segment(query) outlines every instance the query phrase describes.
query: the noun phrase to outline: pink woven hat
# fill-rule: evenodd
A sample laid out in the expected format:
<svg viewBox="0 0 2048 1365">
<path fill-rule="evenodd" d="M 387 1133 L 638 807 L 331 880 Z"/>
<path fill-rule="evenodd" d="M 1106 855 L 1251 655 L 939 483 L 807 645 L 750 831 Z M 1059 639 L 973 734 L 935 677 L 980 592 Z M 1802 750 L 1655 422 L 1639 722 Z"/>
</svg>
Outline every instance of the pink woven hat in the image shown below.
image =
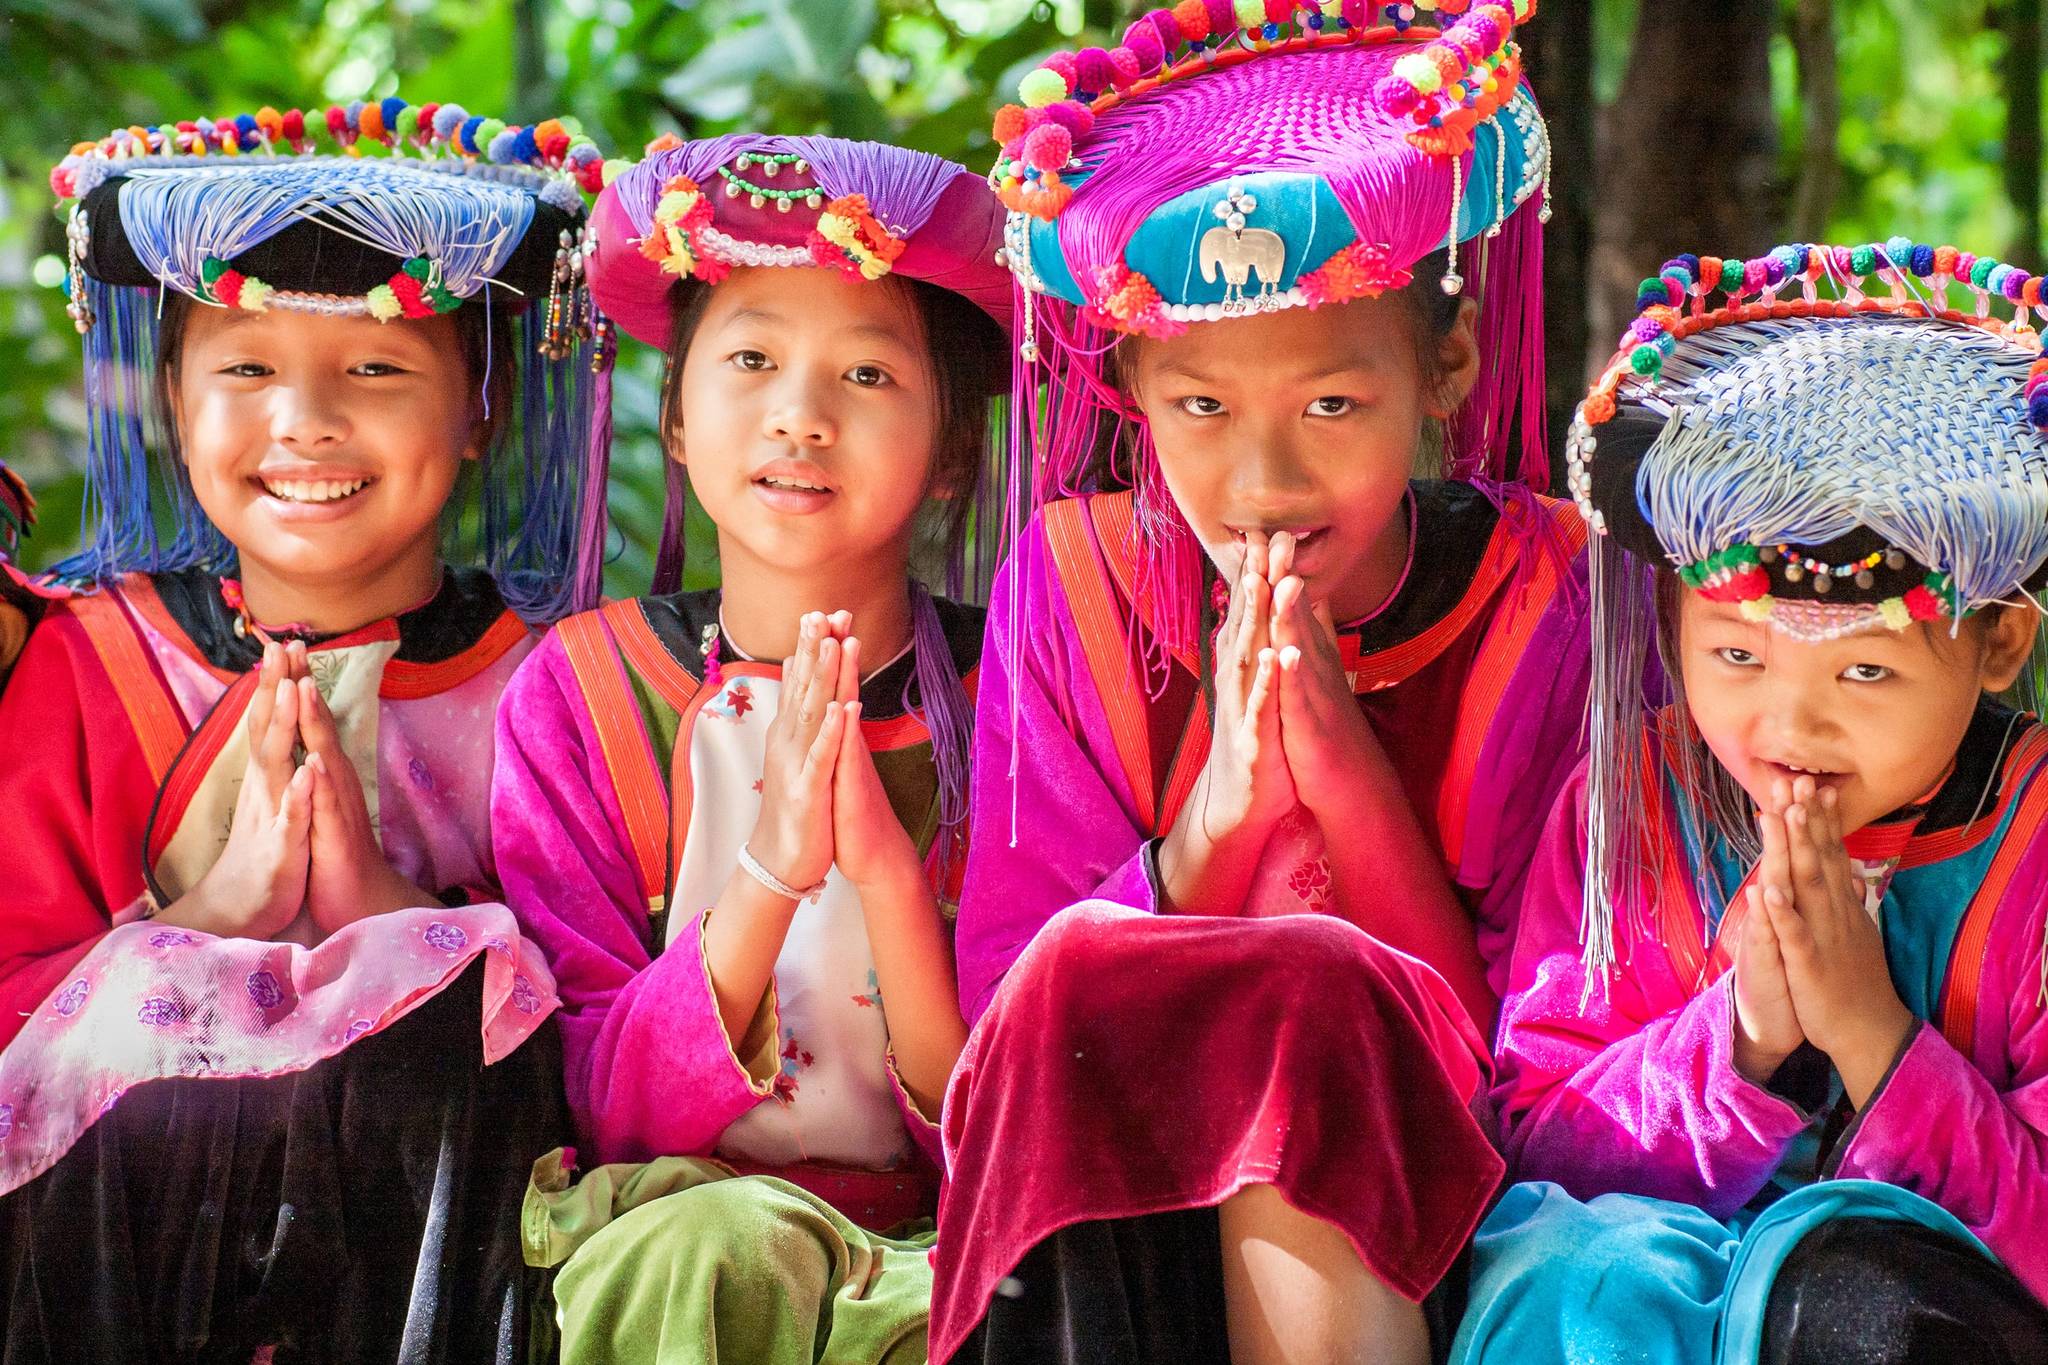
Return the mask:
<svg viewBox="0 0 2048 1365">
<path fill-rule="evenodd" d="M 1544 477 L 1540 225 L 1548 216 L 1549 141 L 1525 84 L 1514 30 L 1534 12 L 1534 0 L 1430 0 L 1384 5 L 1358 0 L 1185 0 L 1140 17 L 1117 47 L 1056 54 L 1020 82 L 1019 101 L 1000 110 L 993 131 L 1002 148 L 990 181 L 1009 210 L 1004 255 L 1019 287 L 1020 393 L 1049 383 L 1054 401 L 1036 439 L 1046 491 L 1072 491 L 1085 476 L 1104 421 L 1122 420 L 1101 361 L 1118 334 L 1165 335 L 1250 314 L 1360 300 L 1409 285 L 1422 261 L 1443 251 L 1442 289 L 1478 297 L 1482 375 L 1451 429 L 1454 474 L 1505 477 L 1518 416 L 1522 474 Z"/>
<path fill-rule="evenodd" d="M 590 287 L 601 308 L 632 336 L 664 348 L 670 333 L 670 288 L 686 276 L 715 284 L 737 266 L 830 267 L 870 281 L 888 276 L 922 281 L 961 294 L 1008 330 L 1012 311 L 1010 282 L 995 257 L 1001 243 L 1002 211 L 977 174 L 941 157 L 888 145 L 827 137 L 737 134 L 685 142 L 670 138 L 651 145 L 644 159 L 613 174 L 593 211 L 592 230 L 598 245 L 590 264 Z"/>
</svg>

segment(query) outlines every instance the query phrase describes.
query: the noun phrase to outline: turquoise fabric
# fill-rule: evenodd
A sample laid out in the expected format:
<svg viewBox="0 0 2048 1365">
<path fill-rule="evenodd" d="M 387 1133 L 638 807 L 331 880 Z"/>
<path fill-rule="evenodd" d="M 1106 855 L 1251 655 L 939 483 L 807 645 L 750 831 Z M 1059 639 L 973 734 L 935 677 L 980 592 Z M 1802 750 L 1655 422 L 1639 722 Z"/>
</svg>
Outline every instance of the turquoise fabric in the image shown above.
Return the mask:
<svg viewBox="0 0 2048 1365">
<path fill-rule="evenodd" d="M 1130 268 L 1146 277 L 1169 305 L 1223 302 L 1228 287 L 1219 269 L 1214 280 L 1204 281 L 1200 267 L 1200 241 L 1210 230 L 1223 225 L 1215 210 L 1234 183 L 1256 197 L 1257 206 L 1245 225 L 1278 233 L 1286 244 L 1284 268 L 1278 288 L 1286 290 L 1357 238 L 1336 194 L 1319 175 L 1290 171 L 1223 176 L 1203 187 L 1180 195 L 1153 209 L 1127 244 L 1123 258 Z M 1495 182 L 1500 143 L 1504 137 L 1508 152 L 1503 182 L 1510 200 L 1526 174 L 1524 144 L 1513 115 L 1505 109 L 1474 131 L 1475 149 L 1468 164 L 1475 169 L 1465 187 L 1458 220 L 1457 239 L 1467 241 L 1488 229 L 1495 222 Z M 1029 241 L 1032 268 L 1053 295 L 1077 305 L 1086 302 L 1064 257 L 1058 221 L 1030 220 Z M 1067 178 L 1079 195 L 1088 177 L 1085 169 Z M 1515 98 L 1533 118 L 1534 109 L 1525 90 Z"/>
<path fill-rule="evenodd" d="M 1847 1217 L 1886 1218 L 1918 1223 L 1992 1255 L 1964 1225 L 1937 1205 L 1900 1187 L 1858 1179 L 1815 1183 L 1784 1196 L 1764 1211 L 1723 1222 L 1690 1205 L 1629 1195 L 1604 1195 L 1582 1203 L 1553 1183 L 1513 1185 L 1483 1223 L 1475 1240 L 1470 1301 L 1451 1353 L 1454 1365 L 1520 1365 L 1533 1361 L 1582 1365 L 1755 1365 L 1760 1347 L 1764 1312 L 1776 1274 L 1797 1242 L 1826 1220 Z"/>
</svg>

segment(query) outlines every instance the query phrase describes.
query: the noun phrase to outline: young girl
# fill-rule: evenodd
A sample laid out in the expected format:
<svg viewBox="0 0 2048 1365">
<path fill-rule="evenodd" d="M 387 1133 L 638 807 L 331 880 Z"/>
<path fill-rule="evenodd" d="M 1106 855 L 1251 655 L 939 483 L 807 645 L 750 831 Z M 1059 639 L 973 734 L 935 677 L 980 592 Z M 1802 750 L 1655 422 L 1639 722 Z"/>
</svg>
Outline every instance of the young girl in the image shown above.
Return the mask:
<svg viewBox="0 0 2048 1365">
<path fill-rule="evenodd" d="M 552 965 L 560 988 L 569 1103 L 595 1166 L 572 1188 L 559 1160 L 537 1171 L 527 1223 L 529 1262 L 552 1266 L 567 1361 L 903 1362 L 924 1360 L 941 1096 L 965 1033 L 957 1001 L 950 926 L 964 857 L 967 738 L 982 613 L 934 599 L 908 573 L 921 515 L 935 498 L 960 516 L 972 505 L 987 449 L 991 399 L 1006 378 L 1007 281 L 993 263 L 1000 216 L 980 179 L 949 161 L 897 148 L 816 137 L 737 136 L 663 146 L 610 183 L 595 210 L 593 288 L 606 313 L 670 355 L 664 402 L 672 492 L 654 595 L 565 620 L 513 681 L 503 705 L 493 803 L 499 863 L 511 904 Z M 677 593 L 685 486 L 717 526 L 721 589 Z"/>
<path fill-rule="evenodd" d="M 0 816 L 13 842 L 0 927 L 0 1299 L 8 1360 L 514 1360 L 527 1352 L 529 1290 L 515 1224 L 525 1169 L 557 1140 L 563 1121 L 553 1033 L 529 1039 L 554 1004 L 546 970 L 491 893 L 487 806 L 493 706 L 534 638 L 507 598 L 540 620 L 593 597 L 595 555 L 567 576 L 588 512 L 601 530 L 603 465 L 583 470 L 590 354 L 573 329 L 589 316 L 570 262 L 584 214 L 574 174 L 596 151 L 555 122 L 524 130 L 394 98 L 379 104 L 122 130 L 69 156 L 52 179 L 76 204 L 70 221 L 72 313 L 85 339 L 91 423 L 89 549 L 59 570 L 78 591 L 47 604 L 0 702 Z M 463 484 L 480 484 L 484 572 L 444 563 L 442 532 Z"/>
<path fill-rule="evenodd" d="M 1453 472 L 1477 475 L 1504 465 L 1516 405 L 1529 438 L 1541 423 L 1535 297 L 1545 143 L 1500 6 L 1477 7 L 1447 31 L 1357 27 L 1363 6 L 1191 5 L 1145 16 L 1119 47 L 1051 58 L 998 118 L 1008 257 L 1025 301 L 1020 396 L 1049 385 L 1033 454 L 1061 492 L 1127 477 L 1137 488 L 1050 503 L 1023 536 L 992 597 L 990 670 L 979 699 L 975 847 L 960 922 L 962 997 L 975 1028 L 950 1094 L 933 1354 L 963 1360 L 1411 1359 L 1426 1350 L 1424 1298 L 1456 1258 L 1501 1172 L 1471 1105 L 1483 1087 L 1486 1027 L 1528 851 L 1577 747 L 1585 674 L 1582 599 L 1570 590 L 1570 514 L 1519 489 L 1411 476 L 1447 446 Z M 1130 437 L 1107 472 L 1092 463 L 1102 436 Z"/>
<path fill-rule="evenodd" d="M 2042 957 L 2048 918 L 2048 731 L 1993 698 L 2019 679 L 2041 631 L 2033 595 L 2048 577 L 2048 400 L 2033 319 L 2041 280 L 1989 259 L 1894 238 L 1883 246 L 1782 248 L 1750 262 L 1680 256 L 1643 285 L 1643 313 L 1574 424 L 1572 486 L 1602 543 L 1595 650 L 1624 664 L 1653 633 L 1682 700 L 1652 722 L 1600 680 L 1591 766 L 1563 795 L 1532 873 L 1502 1026 L 1500 1099 L 1519 1178 L 1480 1233 L 1462 1359 L 1585 1361 L 2032 1360 L 2048 1358 L 2048 1263 L 2040 1233 L 2048 1187 L 2048 1017 Z M 1947 312 L 1953 281 L 1966 286 L 1965 312 Z"/>
</svg>

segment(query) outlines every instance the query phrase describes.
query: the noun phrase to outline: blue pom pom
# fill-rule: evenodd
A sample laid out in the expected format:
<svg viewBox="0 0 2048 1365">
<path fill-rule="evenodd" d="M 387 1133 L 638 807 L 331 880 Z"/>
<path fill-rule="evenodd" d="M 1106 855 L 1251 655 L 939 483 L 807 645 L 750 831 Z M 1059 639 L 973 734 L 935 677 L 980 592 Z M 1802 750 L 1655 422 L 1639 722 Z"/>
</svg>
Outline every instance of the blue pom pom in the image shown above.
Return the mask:
<svg viewBox="0 0 2048 1365">
<path fill-rule="evenodd" d="M 365 101 L 355 100 L 345 106 L 346 123 L 349 131 L 356 132 L 360 130 L 360 114 L 365 105 Z"/>
<path fill-rule="evenodd" d="M 258 131 L 258 125 L 253 114 L 244 113 L 236 117 L 235 126 L 245 136 Z"/>
<path fill-rule="evenodd" d="M 2028 419 L 2038 428 L 2048 431 L 2048 384 L 2037 388 L 2028 402 Z"/>
<path fill-rule="evenodd" d="M 512 156 L 515 161 L 524 162 L 531 162 L 539 159 L 540 153 L 534 132 L 531 126 L 519 129 L 513 147 Z"/>
<path fill-rule="evenodd" d="M 475 145 L 474 136 L 477 129 L 485 121 L 483 116 L 473 116 L 464 121 L 460 129 L 460 145 L 463 150 L 476 155 L 481 150 Z"/>
<path fill-rule="evenodd" d="M 1992 268 L 1984 285 L 1988 292 L 1995 295 L 2002 295 L 2006 279 L 2013 273 L 2014 268 L 2009 265 L 2001 263 Z"/>
<path fill-rule="evenodd" d="M 497 134 L 490 142 L 487 153 L 489 159 L 496 164 L 506 164 L 513 160 L 513 148 L 518 134 L 513 130 L 507 129 Z"/>
<path fill-rule="evenodd" d="M 1910 254 L 1909 268 L 1914 275 L 1923 278 L 1931 274 L 1934 268 L 1935 248 L 1931 245 L 1921 244 L 1915 246 Z"/>
<path fill-rule="evenodd" d="M 449 141 L 469 117 L 467 111 L 458 104 L 443 104 L 437 109 L 433 121 L 434 132 L 441 141 Z"/>
<path fill-rule="evenodd" d="M 1700 270 L 1700 258 L 1697 254 L 1689 253 L 1683 253 L 1673 258 L 1673 262 L 1684 265 L 1695 281 L 1699 278 Z"/>
<path fill-rule="evenodd" d="M 393 137 L 397 136 L 397 121 L 399 113 L 407 106 L 407 101 L 397 96 L 387 97 L 379 103 L 387 134 Z"/>
<path fill-rule="evenodd" d="M 1887 256 L 1894 265 L 1904 268 L 1909 265 L 1914 246 L 1911 239 L 1902 235 L 1896 235 L 1887 239 L 1884 245 Z"/>
</svg>

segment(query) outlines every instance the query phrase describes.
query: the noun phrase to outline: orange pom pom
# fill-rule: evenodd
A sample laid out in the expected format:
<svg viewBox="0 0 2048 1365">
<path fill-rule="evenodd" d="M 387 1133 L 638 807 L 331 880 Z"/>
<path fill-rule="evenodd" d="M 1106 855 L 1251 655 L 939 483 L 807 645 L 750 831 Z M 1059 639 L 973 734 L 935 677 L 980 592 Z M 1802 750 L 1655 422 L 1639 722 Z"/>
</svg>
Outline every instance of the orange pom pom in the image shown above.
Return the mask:
<svg viewBox="0 0 2048 1365">
<path fill-rule="evenodd" d="M 681 147 L 684 141 L 678 134 L 670 132 L 658 136 L 645 145 L 644 154 L 649 156 Z"/>
<path fill-rule="evenodd" d="M 385 128 L 381 106 L 373 101 L 364 104 L 359 116 L 358 127 L 361 135 L 381 142 L 385 136 Z"/>
<path fill-rule="evenodd" d="M 1209 21 L 1206 7 L 1202 0 L 1181 0 L 1173 7 L 1172 15 L 1183 37 L 1190 41 L 1205 38 L 1209 31 Z"/>
<path fill-rule="evenodd" d="M 1007 144 L 1028 131 L 1030 126 L 1029 111 L 1017 104 L 1007 104 L 997 111 L 993 125 L 993 137 L 998 144 Z"/>
<path fill-rule="evenodd" d="M 566 135 L 567 131 L 559 120 L 550 118 L 541 122 L 534 129 L 535 141 L 544 148 L 551 138 Z"/>
<path fill-rule="evenodd" d="M 1616 407 L 1612 394 L 1603 390 L 1591 394 L 1582 405 L 1587 424 L 1596 425 L 1612 420 Z"/>
</svg>

